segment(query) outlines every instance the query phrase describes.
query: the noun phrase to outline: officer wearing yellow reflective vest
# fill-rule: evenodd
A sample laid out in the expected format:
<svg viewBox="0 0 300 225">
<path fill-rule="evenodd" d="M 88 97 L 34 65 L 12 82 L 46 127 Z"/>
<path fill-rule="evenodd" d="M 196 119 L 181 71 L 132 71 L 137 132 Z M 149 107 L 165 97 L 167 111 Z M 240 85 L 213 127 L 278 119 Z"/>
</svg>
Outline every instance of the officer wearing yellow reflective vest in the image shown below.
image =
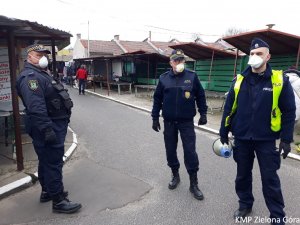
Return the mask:
<svg viewBox="0 0 300 225">
<path fill-rule="evenodd" d="M 249 66 L 239 75 L 235 78 L 226 100 L 220 131 L 221 143 L 228 143 L 228 133 L 231 131 L 235 139 L 234 144 L 233 155 L 234 159 L 237 164 L 237 174 L 235 183 L 236 192 L 239 198 L 239 208 L 234 212 L 234 217 L 238 219 L 246 216 L 251 213 L 254 200 L 252 192 L 252 171 L 254 159 L 256 154 L 260 170 L 264 196 L 266 204 L 270 212 L 270 217 L 274 224 L 284 224 L 284 202 L 281 190 L 280 180 L 276 172 L 280 167 L 280 153 L 283 152 L 283 158 L 286 158 L 291 149 L 290 144 L 293 140 L 293 134 L 295 115 L 296 110 L 293 90 L 287 77 L 283 75 L 282 71 L 272 70 L 268 62 L 271 57 L 269 50 L 269 45 L 263 40 L 258 38 L 254 38 L 251 44 L 250 51 Z M 276 148 L 276 139 L 280 138 L 279 151 Z"/>
</svg>

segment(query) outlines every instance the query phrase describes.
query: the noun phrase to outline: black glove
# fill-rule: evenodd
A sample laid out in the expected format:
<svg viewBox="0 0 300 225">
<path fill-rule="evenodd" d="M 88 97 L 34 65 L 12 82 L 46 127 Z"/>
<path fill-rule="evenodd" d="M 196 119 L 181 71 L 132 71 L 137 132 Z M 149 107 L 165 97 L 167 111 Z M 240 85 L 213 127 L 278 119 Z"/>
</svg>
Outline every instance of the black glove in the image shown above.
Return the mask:
<svg viewBox="0 0 300 225">
<path fill-rule="evenodd" d="M 57 138 L 55 133 L 52 128 L 47 128 L 45 131 L 45 140 L 46 144 L 55 144 L 57 142 Z"/>
<path fill-rule="evenodd" d="M 220 140 L 223 145 L 226 143 L 228 145 L 229 144 L 229 140 L 228 137 L 220 137 Z"/>
<path fill-rule="evenodd" d="M 280 141 L 279 148 L 280 155 L 282 153 L 283 159 L 285 159 L 291 150 L 291 145 L 282 141 Z M 281 152 L 283 151 L 283 153 Z"/>
<path fill-rule="evenodd" d="M 152 129 L 157 132 L 159 132 L 160 128 L 161 129 L 160 125 L 159 120 L 153 120 L 153 122 Z"/>
<path fill-rule="evenodd" d="M 207 124 L 207 118 L 206 114 L 202 114 L 204 115 L 201 115 L 199 121 L 198 120 L 198 125 L 203 125 Z"/>
</svg>

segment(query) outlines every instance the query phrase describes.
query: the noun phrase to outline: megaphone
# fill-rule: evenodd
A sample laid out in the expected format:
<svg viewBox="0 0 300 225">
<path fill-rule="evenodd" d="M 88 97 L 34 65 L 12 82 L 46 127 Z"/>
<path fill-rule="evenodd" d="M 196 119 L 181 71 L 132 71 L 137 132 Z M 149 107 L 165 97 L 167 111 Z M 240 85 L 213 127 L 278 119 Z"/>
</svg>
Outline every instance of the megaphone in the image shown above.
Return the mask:
<svg viewBox="0 0 300 225">
<path fill-rule="evenodd" d="M 229 143 L 228 146 L 225 142 L 224 146 L 221 142 L 220 138 L 219 138 L 215 140 L 212 146 L 214 153 L 219 156 L 226 158 L 229 158 L 231 156 L 232 152 L 232 144 L 230 140 L 229 139 Z"/>
</svg>

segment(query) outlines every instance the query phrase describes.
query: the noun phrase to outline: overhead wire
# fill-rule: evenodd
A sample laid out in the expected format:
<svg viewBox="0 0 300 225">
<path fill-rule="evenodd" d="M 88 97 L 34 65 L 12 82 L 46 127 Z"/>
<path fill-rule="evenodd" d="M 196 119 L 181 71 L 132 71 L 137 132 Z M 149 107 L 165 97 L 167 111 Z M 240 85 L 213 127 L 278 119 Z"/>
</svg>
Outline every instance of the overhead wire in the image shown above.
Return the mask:
<svg viewBox="0 0 300 225">
<path fill-rule="evenodd" d="M 159 30 L 167 31 L 168 32 L 163 32 L 159 31 L 151 30 L 152 33 L 162 34 L 171 35 L 181 35 L 179 36 L 188 35 L 207 36 L 216 37 L 220 37 L 223 35 L 213 34 L 207 34 L 196 32 L 190 32 L 179 30 L 175 30 L 167 28 L 160 27 L 146 24 L 142 24 L 138 22 L 135 20 L 131 20 L 125 19 L 127 22 L 140 25 L 140 26 L 152 28 Z M 77 3 L 66 1 L 68 0 L 55 0 L 63 4 L 70 5 L 70 6 L 81 7 L 82 9 L 82 5 L 78 5 Z M 108 18 L 120 21 L 124 23 L 124 18 L 120 18 L 115 16 L 104 16 L 107 20 Z M 100 13 L 96 11 L 89 8 L 84 8 L 88 11 L 94 14 L 95 14 L 99 15 L 99 14 Z M 145 29 L 137 29 L 144 32 L 149 32 L 149 30 Z M 102 16 L 103 18 L 103 15 L 100 14 L 101 17 Z M 137 30 L 136 27 L 135 30 Z"/>
</svg>

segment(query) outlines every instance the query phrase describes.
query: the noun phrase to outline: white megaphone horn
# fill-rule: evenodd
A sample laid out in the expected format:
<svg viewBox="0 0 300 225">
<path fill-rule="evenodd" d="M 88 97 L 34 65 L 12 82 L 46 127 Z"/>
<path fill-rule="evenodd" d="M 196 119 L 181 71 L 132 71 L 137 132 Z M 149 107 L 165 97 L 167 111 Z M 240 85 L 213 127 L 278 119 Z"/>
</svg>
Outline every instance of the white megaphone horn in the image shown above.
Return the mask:
<svg viewBox="0 0 300 225">
<path fill-rule="evenodd" d="M 232 144 L 230 140 L 229 139 L 228 143 L 229 141 L 228 146 L 225 142 L 224 146 L 221 142 L 220 138 L 219 138 L 215 140 L 212 146 L 214 153 L 219 156 L 226 158 L 229 158 L 231 156 L 232 152 Z"/>
</svg>

